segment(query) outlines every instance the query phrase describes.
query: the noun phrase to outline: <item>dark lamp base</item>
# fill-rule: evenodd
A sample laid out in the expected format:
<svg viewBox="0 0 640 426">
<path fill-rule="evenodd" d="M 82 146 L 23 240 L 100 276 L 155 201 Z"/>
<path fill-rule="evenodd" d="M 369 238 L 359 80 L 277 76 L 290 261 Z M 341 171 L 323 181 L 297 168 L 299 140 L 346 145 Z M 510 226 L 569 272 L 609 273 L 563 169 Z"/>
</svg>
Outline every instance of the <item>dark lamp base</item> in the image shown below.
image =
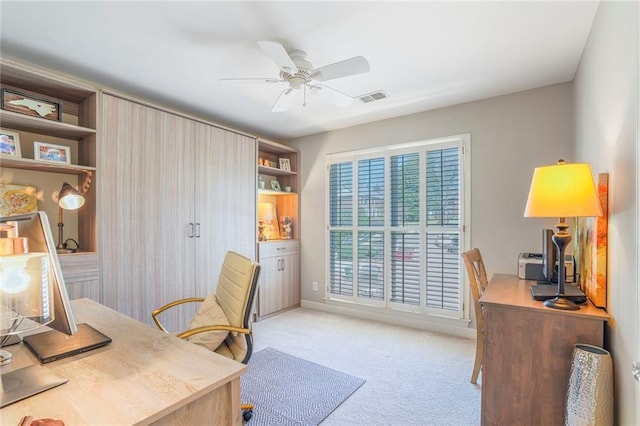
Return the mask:
<svg viewBox="0 0 640 426">
<path fill-rule="evenodd" d="M 567 310 L 578 310 L 581 308 L 577 304 L 563 297 L 559 296 L 552 299 L 549 299 L 543 302 L 544 306 L 556 309 Z"/>
</svg>

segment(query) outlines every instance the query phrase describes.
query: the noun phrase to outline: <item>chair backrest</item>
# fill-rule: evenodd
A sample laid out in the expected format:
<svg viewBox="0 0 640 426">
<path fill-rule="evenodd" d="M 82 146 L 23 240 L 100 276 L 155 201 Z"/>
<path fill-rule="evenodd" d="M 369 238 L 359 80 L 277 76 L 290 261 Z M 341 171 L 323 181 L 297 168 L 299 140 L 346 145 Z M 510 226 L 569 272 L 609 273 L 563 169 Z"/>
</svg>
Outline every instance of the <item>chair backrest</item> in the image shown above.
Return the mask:
<svg viewBox="0 0 640 426">
<path fill-rule="evenodd" d="M 260 265 L 252 260 L 233 251 L 229 251 L 226 255 L 222 266 L 216 290 L 216 300 L 224 312 L 231 326 L 251 329 L 251 310 L 257 289 Z M 253 335 L 231 332 L 224 342 L 232 354 L 234 359 L 245 364 L 251 355 L 253 347 Z"/>
<path fill-rule="evenodd" d="M 487 275 L 483 260 L 479 249 L 475 248 L 461 253 L 461 257 L 463 258 L 469 279 L 474 302 L 474 307 L 476 314 L 476 318 L 477 328 L 480 333 L 483 327 L 483 322 L 479 300 L 488 285 Z"/>
</svg>

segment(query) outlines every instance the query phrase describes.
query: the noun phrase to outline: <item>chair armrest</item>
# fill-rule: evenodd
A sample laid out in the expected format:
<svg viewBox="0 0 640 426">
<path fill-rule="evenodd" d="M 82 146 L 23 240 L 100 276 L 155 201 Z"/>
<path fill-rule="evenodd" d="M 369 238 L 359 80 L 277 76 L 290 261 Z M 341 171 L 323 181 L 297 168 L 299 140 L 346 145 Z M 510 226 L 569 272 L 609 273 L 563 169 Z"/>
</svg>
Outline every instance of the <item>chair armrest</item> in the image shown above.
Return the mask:
<svg viewBox="0 0 640 426">
<path fill-rule="evenodd" d="M 252 330 L 244 328 L 227 325 L 210 325 L 208 326 L 203 326 L 188 330 L 177 334 L 176 336 L 180 338 L 184 339 L 193 335 L 205 332 L 218 331 L 227 330 L 233 332 L 244 334 L 251 334 Z"/>
<path fill-rule="evenodd" d="M 176 300 L 165 305 L 153 311 L 151 315 L 157 327 L 161 330 L 168 333 L 164 326 L 162 325 L 157 317 L 159 314 L 171 308 L 182 304 L 194 302 L 203 302 L 206 298 L 185 298 L 183 299 Z"/>
</svg>

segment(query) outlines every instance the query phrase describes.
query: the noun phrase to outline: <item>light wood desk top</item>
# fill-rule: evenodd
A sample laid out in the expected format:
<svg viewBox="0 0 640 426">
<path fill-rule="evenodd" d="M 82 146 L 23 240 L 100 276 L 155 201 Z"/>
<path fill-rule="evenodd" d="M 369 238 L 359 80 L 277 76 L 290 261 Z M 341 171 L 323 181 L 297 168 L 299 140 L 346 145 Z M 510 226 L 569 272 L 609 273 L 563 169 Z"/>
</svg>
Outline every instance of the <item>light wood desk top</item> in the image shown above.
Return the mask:
<svg viewBox="0 0 640 426">
<path fill-rule="evenodd" d="M 47 364 L 47 368 L 69 379 L 68 383 L 0 409 L 0 417 L 2 425 L 17 425 L 23 416 L 30 415 L 34 418 L 58 418 L 64 421 L 66 426 L 99 424 L 104 425 L 149 424 L 154 422 L 164 424 L 241 424 L 239 377 L 246 371 L 246 366 L 153 328 L 88 299 L 72 300 L 77 323 L 85 322 L 114 339 L 108 346 Z M 3 373 L 38 362 L 27 348 L 20 344 L 5 348 L 13 353 L 13 362 L 0 368 Z M 199 417 L 201 411 L 205 411 L 207 417 Z"/>
<path fill-rule="evenodd" d="M 561 310 L 545 307 L 541 301 L 534 300 L 530 292 L 530 287 L 536 284 L 536 281 L 520 280 L 515 275 L 505 274 L 496 274 L 493 275 L 487 288 L 480 299 L 480 304 L 485 305 L 490 304 L 507 306 L 518 309 L 539 310 L 554 315 L 565 315 L 587 317 L 605 321 L 609 319 L 609 315 L 603 310 L 596 307 L 590 302 L 584 305 L 580 305 L 580 309 L 576 311 Z"/>
</svg>

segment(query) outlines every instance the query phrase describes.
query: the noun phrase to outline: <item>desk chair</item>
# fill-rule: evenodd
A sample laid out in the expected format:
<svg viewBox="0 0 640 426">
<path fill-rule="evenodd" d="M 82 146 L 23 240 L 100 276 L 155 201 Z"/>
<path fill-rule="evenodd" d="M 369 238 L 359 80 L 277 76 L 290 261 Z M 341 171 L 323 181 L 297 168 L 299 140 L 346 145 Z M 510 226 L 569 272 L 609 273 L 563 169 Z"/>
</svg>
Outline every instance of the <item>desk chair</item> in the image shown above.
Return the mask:
<svg viewBox="0 0 640 426">
<path fill-rule="evenodd" d="M 187 298 L 174 301 L 152 311 L 152 318 L 160 330 L 168 332 L 158 319 L 159 314 L 176 306 L 187 303 L 201 303 L 198 311 L 191 321 L 188 330 L 178 333 L 178 337 L 206 347 L 215 352 L 245 364 L 249 361 L 253 348 L 253 339 L 251 327 L 251 310 L 257 289 L 260 265 L 252 260 L 230 250 L 226 255 L 222 266 L 215 293 L 203 298 Z M 242 405 L 244 421 L 248 421 L 251 416 L 252 404 Z"/>
<path fill-rule="evenodd" d="M 476 248 L 460 253 L 463 259 L 465 264 L 473 297 L 474 307 L 476 317 L 477 337 L 475 361 L 471 379 L 471 383 L 477 384 L 477 380 L 483 361 L 484 337 L 484 325 L 482 309 L 479 300 L 487 287 L 488 283 L 486 271 L 480 251 Z"/>
</svg>

